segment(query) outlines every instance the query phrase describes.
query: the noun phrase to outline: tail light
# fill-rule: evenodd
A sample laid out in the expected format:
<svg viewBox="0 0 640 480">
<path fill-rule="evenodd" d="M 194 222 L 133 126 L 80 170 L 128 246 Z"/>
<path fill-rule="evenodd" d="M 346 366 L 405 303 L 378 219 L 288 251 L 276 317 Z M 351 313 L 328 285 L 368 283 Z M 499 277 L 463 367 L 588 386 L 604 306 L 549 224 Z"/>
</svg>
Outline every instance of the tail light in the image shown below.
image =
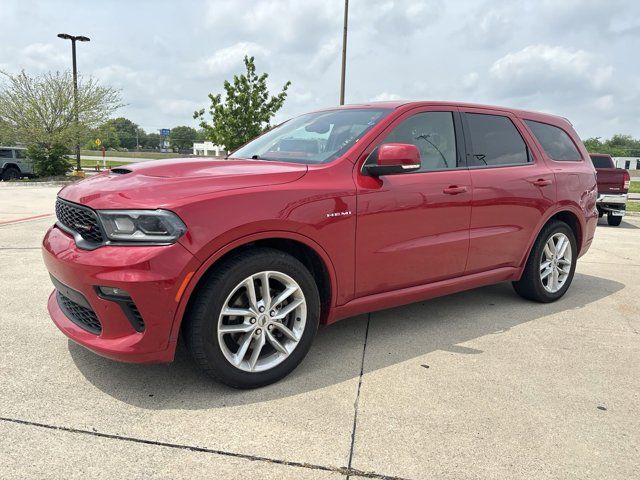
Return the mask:
<svg viewBox="0 0 640 480">
<path fill-rule="evenodd" d="M 624 170 L 623 183 L 623 189 L 625 193 L 627 192 L 630 187 L 630 175 L 628 171 L 626 170 Z"/>
</svg>

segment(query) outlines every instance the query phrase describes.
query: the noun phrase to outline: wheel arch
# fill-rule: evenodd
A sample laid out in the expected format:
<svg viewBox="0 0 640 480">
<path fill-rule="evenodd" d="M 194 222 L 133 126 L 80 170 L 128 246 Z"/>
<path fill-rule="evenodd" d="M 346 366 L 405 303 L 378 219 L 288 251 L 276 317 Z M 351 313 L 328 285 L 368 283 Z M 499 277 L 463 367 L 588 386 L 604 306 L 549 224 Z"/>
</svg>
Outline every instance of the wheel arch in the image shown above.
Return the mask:
<svg viewBox="0 0 640 480">
<path fill-rule="evenodd" d="M 21 170 L 17 164 L 12 162 L 7 162 L 3 164 L 2 167 L 1 171 L 4 172 L 6 169 L 13 168 L 17 169 L 20 173 L 22 173 Z"/>
<path fill-rule="evenodd" d="M 523 258 L 520 265 L 521 274 L 529 258 L 532 249 L 543 228 L 551 221 L 555 220 L 559 220 L 567 224 L 571 229 L 573 231 L 578 249 L 578 257 L 582 249 L 583 243 L 584 227 L 580 221 L 580 218 L 574 209 L 569 206 L 564 207 L 551 212 L 545 217 L 541 221 L 537 227 L 534 234 L 530 240 L 526 253 Z"/>
<path fill-rule="evenodd" d="M 176 341 L 180 332 L 185 315 L 192 300 L 200 287 L 206 279 L 207 275 L 219 262 L 240 251 L 261 246 L 277 249 L 295 257 L 309 269 L 317 283 L 321 301 L 321 323 L 325 323 L 330 310 L 334 304 L 335 294 L 337 290 L 337 281 L 334 267 L 328 255 L 323 248 L 314 241 L 307 237 L 293 232 L 276 231 L 262 233 L 244 237 L 231 242 L 219 249 L 203 262 L 190 278 L 178 305 L 172 327 L 171 340 Z"/>
</svg>

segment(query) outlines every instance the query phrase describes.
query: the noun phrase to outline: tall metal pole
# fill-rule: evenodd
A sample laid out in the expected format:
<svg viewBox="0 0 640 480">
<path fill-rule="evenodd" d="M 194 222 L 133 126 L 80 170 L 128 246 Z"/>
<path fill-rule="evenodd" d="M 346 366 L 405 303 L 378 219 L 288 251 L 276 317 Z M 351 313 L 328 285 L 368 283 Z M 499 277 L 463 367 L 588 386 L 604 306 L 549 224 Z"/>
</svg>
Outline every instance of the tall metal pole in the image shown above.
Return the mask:
<svg viewBox="0 0 640 480">
<path fill-rule="evenodd" d="M 72 63 L 74 95 L 74 104 L 73 106 L 76 131 L 76 143 L 75 147 L 76 153 L 76 171 L 81 173 L 80 142 L 79 115 L 78 96 L 78 83 L 77 72 L 76 49 L 76 41 L 85 42 L 91 41 L 89 38 L 81 35 L 77 36 L 70 35 L 66 33 L 61 33 L 57 35 L 60 39 L 70 40 L 72 44 Z"/>
<path fill-rule="evenodd" d="M 76 144 L 75 148 L 76 152 L 76 170 L 81 171 L 80 141 L 79 136 L 79 123 L 78 100 L 77 70 L 76 55 L 76 39 L 72 37 L 71 41 L 72 45 L 72 56 L 74 92 L 74 112 L 76 131 Z"/>
<path fill-rule="evenodd" d="M 340 97 L 340 105 L 344 105 L 345 95 L 345 86 L 346 64 L 347 37 L 348 19 L 348 0 L 345 0 L 344 15 L 343 36 L 342 55 L 341 74 Z"/>
</svg>

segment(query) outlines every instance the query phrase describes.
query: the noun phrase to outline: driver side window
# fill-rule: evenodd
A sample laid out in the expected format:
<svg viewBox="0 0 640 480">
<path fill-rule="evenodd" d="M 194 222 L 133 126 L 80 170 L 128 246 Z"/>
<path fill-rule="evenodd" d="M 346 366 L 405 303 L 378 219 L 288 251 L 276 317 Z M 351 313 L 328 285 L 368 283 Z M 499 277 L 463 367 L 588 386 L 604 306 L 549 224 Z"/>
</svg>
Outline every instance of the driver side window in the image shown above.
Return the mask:
<svg viewBox="0 0 640 480">
<path fill-rule="evenodd" d="M 382 143 L 402 143 L 415 145 L 420 153 L 421 167 L 417 172 L 457 168 L 457 155 L 454 122 L 452 112 L 423 112 L 406 119 L 391 131 Z"/>
</svg>

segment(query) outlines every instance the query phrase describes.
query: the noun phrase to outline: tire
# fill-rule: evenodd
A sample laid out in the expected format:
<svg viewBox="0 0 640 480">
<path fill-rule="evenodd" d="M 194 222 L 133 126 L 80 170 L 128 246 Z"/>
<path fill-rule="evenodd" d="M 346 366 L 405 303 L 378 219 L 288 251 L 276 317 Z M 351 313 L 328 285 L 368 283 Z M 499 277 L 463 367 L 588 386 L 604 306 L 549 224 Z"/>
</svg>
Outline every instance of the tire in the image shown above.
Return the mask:
<svg viewBox="0 0 640 480">
<path fill-rule="evenodd" d="M 622 220 L 622 216 L 615 216 L 609 213 L 608 215 L 607 213 L 607 221 L 608 225 L 613 226 L 618 226 L 620 225 Z"/>
<path fill-rule="evenodd" d="M 545 225 L 535 242 L 520 280 L 512 283 L 515 291 L 523 298 L 544 303 L 556 301 L 564 295 L 569 288 L 575 272 L 577 256 L 577 244 L 573 231 L 565 222 L 553 220 Z M 549 260 L 549 253 L 553 253 L 554 248 L 544 249 L 551 240 L 553 246 L 559 245 L 561 252 L 564 244 L 555 243 L 564 237 L 569 243 L 563 255 L 556 253 L 555 260 Z M 567 261 L 567 254 L 571 256 Z"/>
<path fill-rule="evenodd" d="M 16 180 L 20 178 L 21 177 L 20 172 L 17 168 L 13 167 L 7 167 L 2 173 L 2 180 L 5 181 Z"/>
<path fill-rule="evenodd" d="M 304 358 L 309 350 L 317 330 L 320 316 L 320 300 L 317 285 L 309 270 L 299 261 L 286 253 L 270 248 L 256 247 L 236 254 L 216 266 L 203 280 L 188 308 L 183 333 L 186 347 L 197 365 L 216 380 L 235 388 L 256 388 L 276 382 L 292 372 Z M 267 275 L 271 302 L 262 295 L 263 275 Z M 276 304 L 285 290 L 294 292 Z M 243 315 L 223 315 L 223 307 L 227 312 L 243 313 Z M 253 285 L 253 308 L 248 285 Z M 294 308 L 290 313 L 284 314 L 288 308 Z M 286 316 L 277 320 L 281 314 Z M 257 348 L 258 354 L 253 358 Z"/>
</svg>

